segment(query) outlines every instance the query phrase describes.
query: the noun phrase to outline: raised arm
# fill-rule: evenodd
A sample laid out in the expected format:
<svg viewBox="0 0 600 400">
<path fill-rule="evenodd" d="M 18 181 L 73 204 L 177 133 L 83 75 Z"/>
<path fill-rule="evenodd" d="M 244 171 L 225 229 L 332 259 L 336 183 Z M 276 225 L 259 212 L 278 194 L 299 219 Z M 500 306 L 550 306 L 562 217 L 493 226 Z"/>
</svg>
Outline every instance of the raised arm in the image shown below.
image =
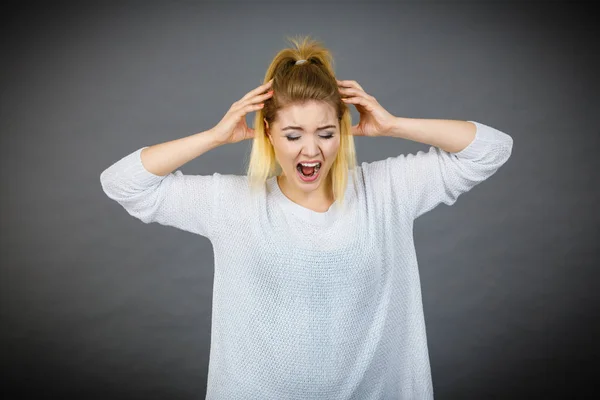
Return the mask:
<svg viewBox="0 0 600 400">
<path fill-rule="evenodd" d="M 120 204 L 131 215 L 146 223 L 156 222 L 209 237 L 213 227 L 214 208 L 217 186 L 218 173 L 211 175 L 185 175 L 176 169 L 195 158 L 219 146 L 220 142 L 210 130 L 179 139 L 141 148 L 117 161 L 101 173 L 100 178 L 102 187 L 107 196 Z"/>
<path fill-rule="evenodd" d="M 377 190 L 388 192 L 414 219 L 425 213 L 442 203 L 453 205 L 458 197 L 494 174 L 508 159 L 512 153 L 513 140 L 511 136 L 487 125 L 473 121 L 398 118 L 398 126 L 387 135 L 420 142 L 431 145 L 427 152 L 420 150 L 415 154 L 401 155 L 367 164 L 363 167 Z"/>
<path fill-rule="evenodd" d="M 147 171 L 153 174 L 163 176 L 172 172 L 188 162 L 213 149 L 221 144 L 210 130 L 182 138 L 143 148 L 141 155 L 141 160 L 143 165 Z"/>
<path fill-rule="evenodd" d="M 179 139 L 139 149 L 118 161 L 100 174 L 100 178 L 103 189 L 108 196 L 123 206 L 130 214 L 146 223 L 155 222 L 175 227 L 209 237 L 214 233 L 216 208 L 221 174 L 205 175 L 185 175 L 175 170 L 191 160 L 222 144 L 234 143 L 254 137 L 254 130 L 246 125 L 246 114 L 264 107 L 264 101 L 274 94 L 269 90 L 272 85 L 272 79 L 247 93 L 239 100 L 233 103 L 225 115 L 217 125 L 210 130 Z"/>
<path fill-rule="evenodd" d="M 475 123 L 471 121 L 439 119 L 427 119 L 409 118 L 397 117 L 395 128 L 385 135 L 394 137 L 406 139 L 437 147 L 449 153 L 457 153 L 464 149 L 472 142 L 476 135 L 477 127 Z"/>
</svg>

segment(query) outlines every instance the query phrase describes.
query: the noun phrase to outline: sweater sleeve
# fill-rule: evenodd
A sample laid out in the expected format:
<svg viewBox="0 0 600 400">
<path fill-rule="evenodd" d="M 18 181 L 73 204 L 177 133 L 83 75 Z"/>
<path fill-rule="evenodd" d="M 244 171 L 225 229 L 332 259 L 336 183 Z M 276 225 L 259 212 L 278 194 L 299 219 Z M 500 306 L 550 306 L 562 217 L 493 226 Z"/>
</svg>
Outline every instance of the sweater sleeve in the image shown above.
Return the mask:
<svg viewBox="0 0 600 400">
<path fill-rule="evenodd" d="M 101 173 L 100 178 L 101 185 L 106 195 L 117 202 L 132 216 L 146 223 L 156 222 L 163 225 L 170 226 L 210 238 L 213 231 L 214 219 L 214 212 L 218 178 L 218 173 L 211 175 L 186 175 L 178 170 L 164 176 L 156 175 L 145 169 L 141 161 L 141 151 L 146 147 L 142 147 L 116 162 Z"/>
<path fill-rule="evenodd" d="M 377 162 L 377 166 L 371 166 L 370 173 L 380 177 L 382 188 L 387 186 L 398 203 L 415 219 L 434 208 L 441 203 L 451 205 L 455 203 L 460 195 L 468 191 L 491 176 L 508 160 L 512 152 L 513 138 L 507 134 L 484 124 L 474 121 L 468 121 L 475 124 L 477 129 L 475 137 L 469 145 L 459 152 L 451 153 L 431 145 L 428 151 L 419 151 L 415 154 L 401 155 Z"/>
</svg>

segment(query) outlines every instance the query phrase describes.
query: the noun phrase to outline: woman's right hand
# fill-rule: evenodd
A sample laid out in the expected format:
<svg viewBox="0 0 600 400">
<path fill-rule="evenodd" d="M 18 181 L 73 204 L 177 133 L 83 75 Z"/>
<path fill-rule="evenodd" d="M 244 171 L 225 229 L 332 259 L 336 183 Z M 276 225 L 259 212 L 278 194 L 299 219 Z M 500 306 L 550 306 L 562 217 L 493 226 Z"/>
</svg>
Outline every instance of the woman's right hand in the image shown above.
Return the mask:
<svg viewBox="0 0 600 400">
<path fill-rule="evenodd" d="M 247 113 L 261 109 L 264 105 L 263 102 L 272 96 L 272 91 L 265 93 L 264 92 L 272 87 L 272 80 L 256 88 L 249 92 L 242 98 L 234 103 L 219 123 L 214 127 L 211 130 L 216 139 L 219 143 L 226 144 L 236 143 L 248 139 L 254 138 L 254 129 L 248 127 L 246 121 L 245 117 Z"/>
</svg>

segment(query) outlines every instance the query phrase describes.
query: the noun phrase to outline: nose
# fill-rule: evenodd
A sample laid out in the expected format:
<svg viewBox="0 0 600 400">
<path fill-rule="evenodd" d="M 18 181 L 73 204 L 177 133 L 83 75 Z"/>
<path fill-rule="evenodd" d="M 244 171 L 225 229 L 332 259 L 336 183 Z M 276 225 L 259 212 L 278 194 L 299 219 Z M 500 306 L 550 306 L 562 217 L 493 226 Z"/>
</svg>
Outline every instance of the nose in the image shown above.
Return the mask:
<svg viewBox="0 0 600 400">
<path fill-rule="evenodd" d="M 303 157 L 304 157 L 308 159 L 318 158 L 321 153 L 319 146 L 316 139 L 313 138 L 311 139 L 306 140 L 302 150 Z"/>
</svg>

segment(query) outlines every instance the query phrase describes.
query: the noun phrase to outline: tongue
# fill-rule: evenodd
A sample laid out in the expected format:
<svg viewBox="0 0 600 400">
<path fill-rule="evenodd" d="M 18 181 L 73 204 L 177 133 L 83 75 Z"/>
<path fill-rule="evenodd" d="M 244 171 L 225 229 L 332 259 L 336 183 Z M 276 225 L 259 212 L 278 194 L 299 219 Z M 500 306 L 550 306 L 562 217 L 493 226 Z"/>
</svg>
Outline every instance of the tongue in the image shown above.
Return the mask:
<svg viewBox="0 0 600 400">
<path fill-rule="evenodd" d="M 311 175 L 313 172 L 315 167 L 307 167 L 301 166 L 302 171 L 304 174 L 305 175 Z"/>
</svg>

